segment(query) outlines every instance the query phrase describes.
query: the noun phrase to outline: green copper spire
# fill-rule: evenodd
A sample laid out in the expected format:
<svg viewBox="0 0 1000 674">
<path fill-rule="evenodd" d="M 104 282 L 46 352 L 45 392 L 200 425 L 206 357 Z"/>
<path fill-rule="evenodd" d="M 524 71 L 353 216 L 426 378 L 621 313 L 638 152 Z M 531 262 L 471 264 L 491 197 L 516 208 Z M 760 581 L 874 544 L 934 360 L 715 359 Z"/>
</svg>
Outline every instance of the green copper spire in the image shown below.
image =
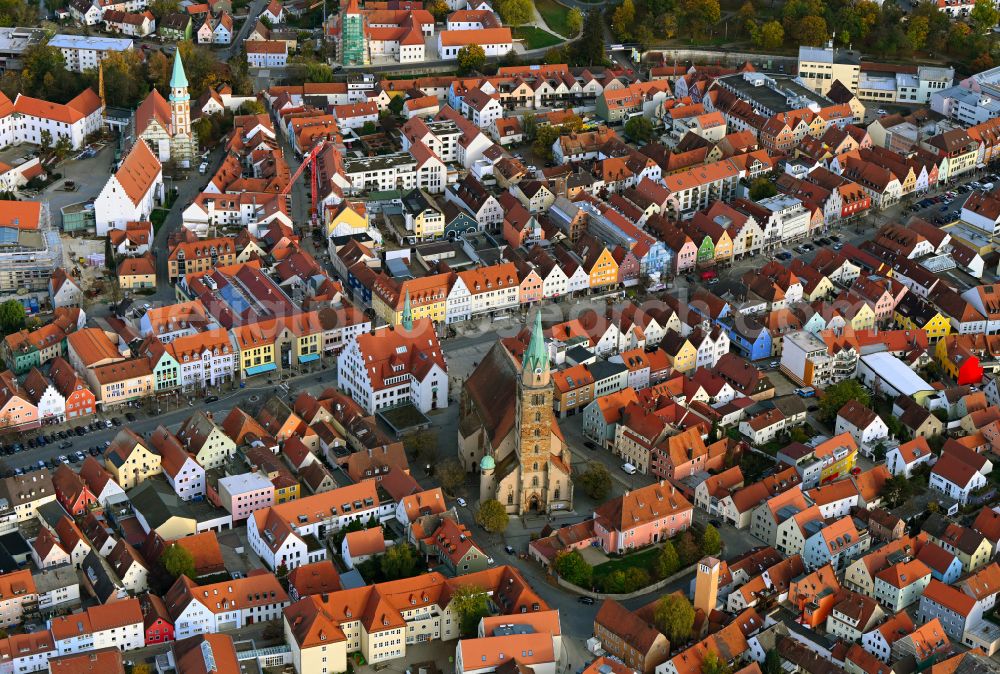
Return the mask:
<svg viewBox="0 0 1000 674">
<path fill-rule="evenodd" d="M 402 327 L 408 331 L 413 329 L 413 322 L 409 292 L 407 289 L 405 296 L 404 305 L 402 313 Z"/>
<path fill-rule="evenodd" d="M 536 311 L 535 322 L 528 347 L 524 355 L 523 362 L 523 370 L 525 373 L 536 372 L 547 370 L 548 366 L 548 354 L 544 342 L 544 338 L 540 311 Z"/>
<path fill-rule="evenodd" d="M 169 85 L 171 90 L 170 96 L 170 100 L 187 100 L 186 91 L 183 98 L 174 93 L 179 89 L 187 89 L 189 85 L 186 76 L 182 62 L 180 50 L 177 50 L 173 63 L 173 68 L 171 78 Z"/>
</svg>

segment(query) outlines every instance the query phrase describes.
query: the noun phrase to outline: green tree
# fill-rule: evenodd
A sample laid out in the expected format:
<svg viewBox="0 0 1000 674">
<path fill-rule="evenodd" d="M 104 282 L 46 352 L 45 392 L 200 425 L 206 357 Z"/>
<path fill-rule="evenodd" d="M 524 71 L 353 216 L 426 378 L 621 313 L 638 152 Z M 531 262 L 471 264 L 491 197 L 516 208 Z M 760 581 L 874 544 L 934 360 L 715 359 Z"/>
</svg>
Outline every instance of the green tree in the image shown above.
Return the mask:
<svg viewBox="0 0 1000 674">
<path fill-rule="evenodd" d="M 146 62 L 146 71 L 147 79 L 152 86 L 162 93 L 169 88 L 169 81 L 171 73 L 171 64 L 166 55 L 159 51 L 155 51 L 148 56 Z"/>
<path fill-rule="evenodd" d="M 606 61 L 604 32 L 605 26 L 602 11 L 596 7 L 587 12 L 584 23 L 583 33 L 579 39 L 574 42 L 569 52 L 570 58 L 562 61 L 570 60 L 574 65 L 585 66 L 603 65 Z"/>
<path fill-rule="evenodd" d="M 6 27 L 21 26 L 32 26 L 37 25 L 38 21 L 37 4 L 21 0 L 0 0 L 0 26 Z"/>
<path fill-rule="evenodd" d="M 594 462 L 590 462 L 586 470 L 581 474 L 580 481 L 585 493 L 591 498 L 596 501 L 601 502 L 610 494 L 612 486 L 612 481 L 610 473 L 602 463 Z"/>
<path fill-rule="evenodd" d="M 785 32 L 780 22 L 773 20 L 758 26 L 754 26 L 751 31 L 751 36 L 755 45 L 763 49 L 773 50 L 778 49 L 783 45 Z"/>
<path fill-rule="evenodd" d="M 680 27 L 687 29 L 695 39 L 704 39 L 711 27 L 718 23 L 721 17 L 721 8 L 718 0 L 680 0 L 678 7 L 679 15 L 678 20 Z"/>
<path fill-rule="evenodd" d="M 956 21 L 950 25 L 947 38 L 948 50 L 954 52 L 967 47 L 968 40 L 972 33 L 972 29 L 965 22 Z"/>
<path fill-rule="evenodd" d="M 237 114 L 242 115 L 258 115 L 267 113 L 264 104 L 260 101 L 255 99 L 243 102 L 237 110 Z"/>
<path fill-rule="evenodd" d="M 681 563 L 677 551 L 670 540 L 663 543 L 656 562 L 656 570 L 659 577 L 664 578 L 671 576 L 681 568 Z"/>
<path fill-rule="evenodd" d="M 825 8 L 822 0 L 787 0 L 782 10 L 782 20 L 786 31 L 793 30 L 798 22 L 802 19 L 809 16 L 824 16 Z"/>
<path fill-rule="evenodd" d="M 471 637 L 476 634 L 480 620 L 490 614 L 487 601 L 487 594 L 478 587 L 469 585 L 456 588 L 452 594 L 451 607 L 458 620 L 462 636 Z"/>
<path fill-rule="evenodd" d="M 184 575 L 191 579 L 195 579 L 195 563 L 193 555 L 185 548 L 175 543 L 167 548 L 163 553 L 160 558 L 161 563 L 165 571 L 174 578 Z"/>
<path fill-rule="evenodd" d="M 661 598 L 654 609 L 653 621 L 655 625 L 667 638 L 674 647 L 687 643 L 690 638 L 694 623 L 695 615 L 694 609 L 690 602 L 681 592 L 669 594 Z"/>
<path fill-rule="evenodd" d="M 632 0 L 624 0 L 614 11 L 611 22 L 611 27 L 617 39 L 625 41 L 631 39 L 636 16 L 635 6 Z"/>
<path fill-rule="evenodd" d="M 188 90 L 192 99 L 197 99 L 209 88 L 213 88 L 226 81 L 230 64 L 219 61 L 210 49 L 202 45 L 197 45 L 190 41 L 183 41 L 178 43 L 177 48 L 181 55 L 185 71 L 189 84 Z M 165 90 L 160 94 L 168 94 Z M 172 57 L 170 61 L 172 69 Z"/>
<path fill-rule="evenodd" d="M 827 387 L 823 397 L 820 401 L 820 418 L 827 422 L 833 421 L 841 408 L 851 400 L 855 400 L 865 406 L 869 406 L 871 398 L 868 390 L 855 379 L 847 379 Z"/>
<path fill-rule="evenodd" d="M 701 540 L 701 551 L 703 555 L 718 555 L 721 551 L 722 544 L 721 537 L 717 529 L 713 525 L 709 524 L 705 527 Z"/>
<path fill-rule="evenodd" d="M 403 111 L 405 101 L 403 96 L 393 96 L 390 101 L 388 108 L 392 113 L 396 115 L 400 115 Z"/>
<path fill-rule="evenodd" d="M 531 21 L 534 14 L 534 8 L 532 0 L 501 0 L 497 5 L 497 9 L 500 16 L 504 23 L 515 27 L 522 25 Z"/>
<path fill-rule="evenodd" d="M 703 658 L 701 665 L 701 674 L 731 674 L 732 669 L 726 662 L 721 659 L 717 651 L 713 650 L 708 650 Z"/>
<path fill-rule="evenodd" d="M 568 11 L 566 18 L 566 24 L 573 36 L 579 33 L 583 26 L 584 18 L 582 13 L 578 8 L 574 7 Z"/>
<path fill-rule="evenodd" d="M 670 39 L 676 36 L 678 28 L 678 24 L 676 15 L 672 13 L 661 15 L 658 23 L 660 36 L 666 39 Z"/>
<path fill-rule="evenodd" d="M 53 153 L 58 160 L 61 161 L 67 158 L 73 149 L 72 142 L 68 136 L 61 136 L 55 144 L 53 148 Z"/>
<path fill-rule="evenodd" d="M 926 18 L 928 22 L 928 31 L 927 44 L 938 44 L 947 40 L 948 34 L 951 27 L 951 21 L 947 14 L 941 11 L 936 4 L 927 0 L 922 0 L 918 6 L 911 11 L 910 16 L 910 21 L 918 17 Z"/>
<path fill-rule="evenodd" d="M 739 28 L 746 33 L 749 33 L 747 26 L 751 23 L 756 21 L 757 11 L 751 1 L 749 0 L 743 3 L 737 13 L 736 18 Z"/>
<path fill-rule="evenodd" d="M 51 132 L 47 129 L 43 129 L 39 135 L 39 143 L 40 147 L 44 150 L 48 150 L 52 148 L 52 136 Z"/>
<path fill-rule="evenodd" d="M 892 476 L 886 480 L 882 487 L 881 494 L 882 498 L 893 505 L 898 505 L 903 503 L 913 495 L 914 489 L 913 482 L 903 474 Z"/>
<path fill-rule="evenodd" d="M 466 74 L 481 70 L 486 62 L 486 56 L 483 47 L 477 44 L 472 44 L 464 46 L 460 49 L 457 55 L 457 59 L 459 67 L 462 73 Z"/>
<path fill-rule="evenodd" d="M 634 142 L 649 142 L 654 136 L 654 129 L 650 120 L 640 114 L 631 118 L 625 123 L 624 128 L 625 134 Z"/>
<path fill-rule="evenodd" d="M 821 16 L 807 16 L 800 20 L 797 25 L 795 37 L 799 44 L 806 45 L 821 45 L 826 43 L 828 36 L 826 20 Z"/>
<path fill-rule="evenodd" d="M 1000 15 L 991 0 L 976 0 L 976 1 L 969 15 L 970 25 L 976 33 L 982 34 L 987 32 L 997 25 Z"/>
<path fill-rule="evenodd" d="M 446 0 L 430 0 L 430 2 L 425 4 L 424 6 L 433 16 L 436 22 L 444 22 L 450 12 L 448 5 Z"/>
<path fill-rule="evenodd" d="M 135 108 L 149 92 L 150 87 L 146 77 L 146 67 L 139 49 L 117 52 L 108 52 L 102 60 L 104 74 L 105 100 L 109 106 Z M 99 87 L 97 70 L 91 70 L 86 74 L 87 84 L 96 91 Z"/>
<path fill-rule="evenodd" d="M 677 546 L 677 550 L 682 566 L 686 567 L 698 561 L 701 557 L 701 552 L 699 547 L 692 532 L 688 530 L 681 535 Z"/>
<path fill-rule="evenodd" d="M 865 40 L 878 23 L 880 16 L 880 8 L 877 4 L 868 0 L 861 0 L 843 5 L 837 13 L 837 38 L 840 43 L 846 45 L 852 42 Z"/>
<path fill-rule="evenodd" d="M 500 533 L 506 530 L 509 522 L 509 517 L 504 506 L 497 499 L 488 499 L 480 504 L 479 508 L 476 514 L 476 520 L 483 528 L 492 533 Z"/>
<path fill-rule="evenodd" d="M 418 565 L 418 559 L 415 548 L 408 543 L 403 542 L 390 546 L 380 558 L 380 566 L 382 574 L 385 580 L 394 580 L 413 577 L 417 573 Z"/>
<path fill-rule="evenodd" d="M 148 8 L 158 22 L 162 22 L 163 18 L 172 13 L 179 11 L 180 7 L 178 0 L 150 0 Z"/>
<path fill-rule="evenodd" d="M 437 465 L 435 469 L 435 474 L 440 485 L 446 492 L 453 494 L 457 488 L 461 486 L 465 483 L 467 475 L 463 466 L 456 459 L 452 458 Z"/>
<path fill-rule="evenodd" d="M 20 330 L 25 326 L 26 312 L 22 303 L 15 299 L 11 299 L 0 304 L 0 330 L 1 328 L 6 336 Z"/>
<path fill-rule="evenodd" d="M 603 580 L 601 589 L 604 593 L 613 594 L 628 594 L 644 587 L 648 585 L 650 581 L 649 573 L 644 569 L 636 567 L 630 567 L 626 569 L 618 569 L 605 576 Z"/>
<path fill-rule="evenodd" d="M 405 443 L 407 447 L 420 462 L 426 465 L 435 463 L 438 456 L 438 445 L 436 433 L 430 430 L 425 430 L 406 437 Z M 395 97 L 394 100 L 401 97 Z"/>
<path fill-rule="evenodd" d="M 534 140 L 538 127 L 538 123 L 537 116 L 532 112 L 525 112 L 521 121 L 522 130 L 525 138 L 529 142 Z"/>
<path fill-rule="evenodd" d="M 53 102 L 65 103 L 80 93 L 85 86 L 82 75 L 75 73 L 66 70 L 64 57 L 59 49 L 41 44 L 37 44 L 26 49 L 22 57 L 23 67 L 17 81 L 21 89 L 21 93 Z M 3 17 L 0 13 L 0 23 L 3 23 Z M 0 2 L 0 12 L 2 12 L 2 2 Z"/>
<path fill-rule="evenodd" d="M 762 668 L 762 674 L 782 674 L 782 659 L 775 648 L 771 647 L 766 653 L 764 662 Z"/>
<path fill-rule="evenodd" d="M 558 553 L 553 561 L 553 568 L 559 576 L 568 582 L 583 588 L 590 588 L 592 581 L 593 569 L 577 550 L 567 552 L 563 551 Z"/>
<path fill-rule="evenodd" d="M 766 178 L 757 178 L 751 182 L 749 191 L 750 199 L 756 201 L 777 195 L 777 188 L 771 181 Z M 777 23 L 777 28 L 781 30 L 781 26 L 775 20 L 764 25 L 761 30 L 762 32 L 772 25 Z"/>
</svg>

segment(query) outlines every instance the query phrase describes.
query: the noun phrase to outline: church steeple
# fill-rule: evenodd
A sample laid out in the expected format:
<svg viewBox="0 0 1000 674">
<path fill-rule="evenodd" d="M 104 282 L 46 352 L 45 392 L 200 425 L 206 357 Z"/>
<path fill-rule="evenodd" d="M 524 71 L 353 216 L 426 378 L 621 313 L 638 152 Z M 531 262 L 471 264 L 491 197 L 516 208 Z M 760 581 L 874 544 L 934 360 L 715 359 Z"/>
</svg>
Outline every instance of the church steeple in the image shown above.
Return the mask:
<svg viewBox="0 0 1000 674">
<path fill-rule="evenodd" d="M 548 354 L 544 344 L 544 336 L 542 328 L 541 316 L 541 312 L 537 311 L 535 315 L 535 320 L 528 347 L 524 355 L 522 369 L 523 373 L 527 374 L 541 370 L 548 370 Z"/>
<path fill-rule="evenodd" d="M 178 136 L 189 136 L 191 132 L 190 109 L 190 97 L 188 91 L 188 83 L 181 58 L 180 49 L 175 54 L 170 82 L 169 102 L 171 110 L 171 119 L 173 135 Z"/>
<path fill-rule="evenodd" d="M 522 365 L 522 380 L 526 383 L 533 382 L 543 378 L 547 379 L 549 372 L 549 361 L 548 354 L 545 344 L 540 311 L 536 311 L 534 325 L 528 347 L 524 354 Z"/>
<path fill-rule="evenodd" d="M 413 329 L 413 321 L 412 314 L 409 291 L 406 290 L 403 310 L 401 320 L 402 325 L 405 330 L 409 331 Z"/>
<path fill-rule="evenodd" d="M 188 89 L 188 83 L 182 62 L 180 51 L 178 50 L 175 55 L 170 83 L 169 84 L 171 91 L 168 99 L 172 101 L 183 100 L 189 100 Z"/>
</svg>

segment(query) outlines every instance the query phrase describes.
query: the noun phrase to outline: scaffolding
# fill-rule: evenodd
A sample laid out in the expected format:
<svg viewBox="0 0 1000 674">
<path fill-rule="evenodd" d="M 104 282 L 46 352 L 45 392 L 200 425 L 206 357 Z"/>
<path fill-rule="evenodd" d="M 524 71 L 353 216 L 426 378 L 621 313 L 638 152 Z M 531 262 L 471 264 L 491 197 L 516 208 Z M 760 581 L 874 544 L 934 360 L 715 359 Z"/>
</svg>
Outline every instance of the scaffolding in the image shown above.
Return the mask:
<svg viewBox="0 0 1000 674">
<path fill-rule="evenodd" d="M 341 27 L 342 25 L 341 42 L 342 62 L 344 66 L 354 66 L 365 65 L 369 63 L 365 31 L 365 18 L 363 14 L 357 11 L 350 11 L 352 6 L 356 8 L 356 4 L 352 3 L 342 16 Z"/>
</svg>

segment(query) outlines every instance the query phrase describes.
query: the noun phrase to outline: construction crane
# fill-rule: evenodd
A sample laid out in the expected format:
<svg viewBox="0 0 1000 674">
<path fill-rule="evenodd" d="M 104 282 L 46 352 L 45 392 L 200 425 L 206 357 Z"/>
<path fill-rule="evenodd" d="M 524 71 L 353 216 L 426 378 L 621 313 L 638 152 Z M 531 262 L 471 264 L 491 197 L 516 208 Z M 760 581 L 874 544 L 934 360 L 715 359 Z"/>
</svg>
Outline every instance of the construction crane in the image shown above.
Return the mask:
<svg viewBox="0 0 1000 674">
<path fill-rule="evenodd" d="M 310 170 L 310 179 L 308 187 L 311 197 L 310 220 L 314 225 L 318 216 L 317 203 L 319 185 L 318 156 L 325 149 L 329 142 L 327 139 L 322 139 L 314 145 L 312 149 L 306 154 L 298 168 L 290 178 L 287 184 L 280 192 L 280 196 L 288 196 L 293 186 L 308 166 Z"/>
</svg>

